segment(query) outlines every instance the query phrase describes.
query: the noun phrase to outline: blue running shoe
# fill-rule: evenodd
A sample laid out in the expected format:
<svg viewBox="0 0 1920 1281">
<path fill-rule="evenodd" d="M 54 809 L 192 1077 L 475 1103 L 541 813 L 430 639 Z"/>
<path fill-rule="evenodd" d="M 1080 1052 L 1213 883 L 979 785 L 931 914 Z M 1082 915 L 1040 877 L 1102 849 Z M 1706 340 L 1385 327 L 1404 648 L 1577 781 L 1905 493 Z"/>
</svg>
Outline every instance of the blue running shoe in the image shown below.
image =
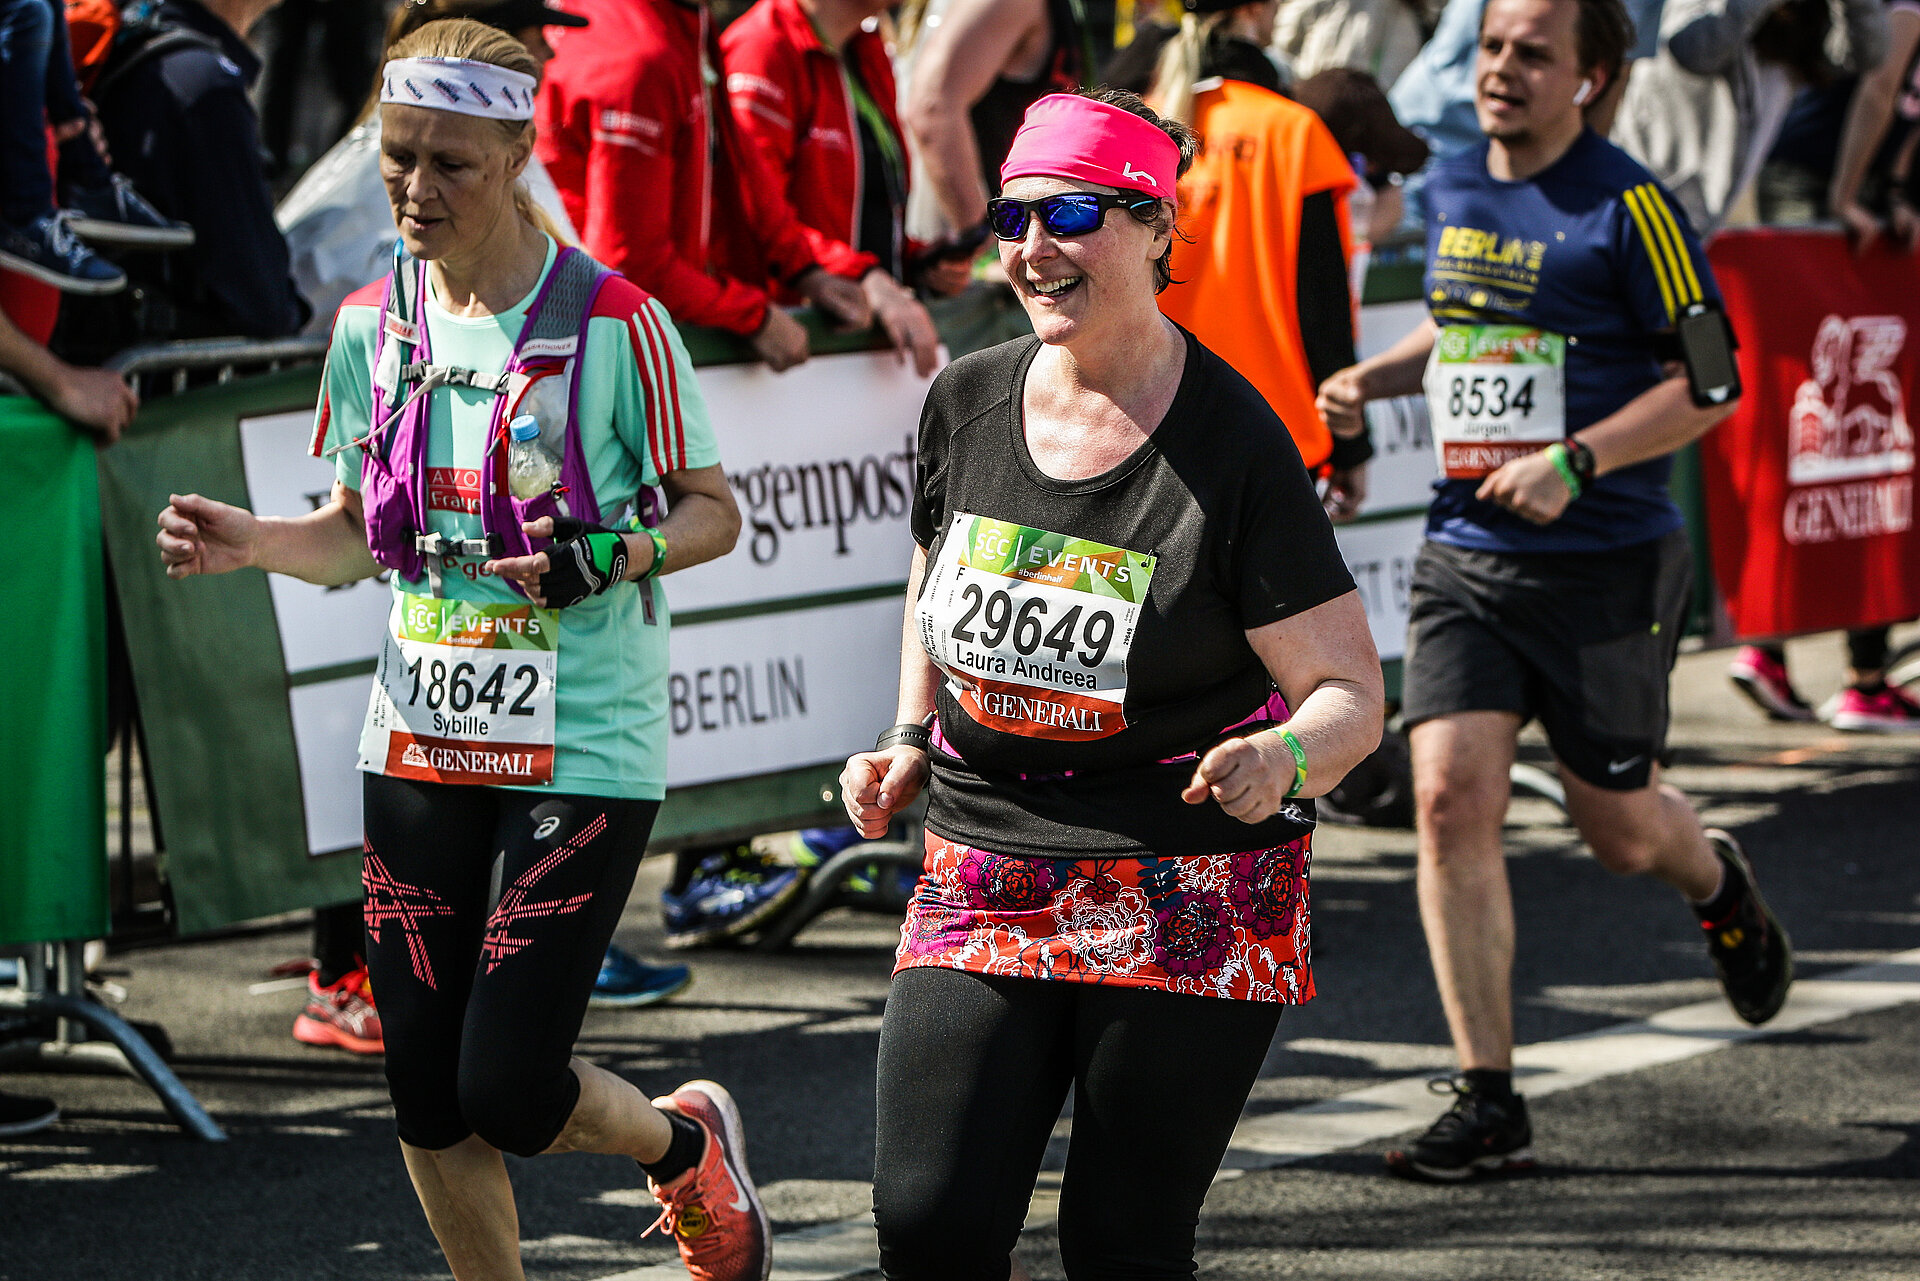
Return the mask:
<svg viewBox="0 0 1920 1281">
<path fill-rule="evenodd" d="M 661 1002 L 686 989 L 692 981 L 692 971 L 684 964 L 654 965 L 640 960 L 616 945 L 610 945 L 606 952 L 589 1001 L 590 1006 L 604 1008 L 636 1008 Z"/>
<path fill-rule="evenodd" d="M 97 295 L 114 293 L 126 287 L 127 279 L 122 270 L 96 255 L 78 240 L 64 211 L 42 216 L 25 227 L 0 223 L 0 264 L 69 293 Z"/>
<path fill-rule="evenodd" d="M 803 872 L 741 849 L 714 855 L 703 861 L 685 889 L 677 894 L 670 889 L 662 892 L 662 911 L 667 947 L 678 949 L 698 947 L 753 931 L 779 913 L 803 888 Z"/>
</svg>

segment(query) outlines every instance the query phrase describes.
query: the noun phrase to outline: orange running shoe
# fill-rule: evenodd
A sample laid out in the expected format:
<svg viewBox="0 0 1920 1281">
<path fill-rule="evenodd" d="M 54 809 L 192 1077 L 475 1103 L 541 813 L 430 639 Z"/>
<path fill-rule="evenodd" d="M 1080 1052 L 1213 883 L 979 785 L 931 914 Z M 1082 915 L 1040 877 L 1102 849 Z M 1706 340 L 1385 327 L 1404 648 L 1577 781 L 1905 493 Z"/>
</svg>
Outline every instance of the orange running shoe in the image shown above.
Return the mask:
<svg viewBox="0 0 1920 1281">
<path fill-rule="evenodd" d="M 771 1268 L 770 1224 L 747 1169 L 742 1124 L 738 1108 L 725 1088 L 711 1081 L 695 1080 L 682 1085 L 673 1094 L 654 1101 L 656 1106 L 691 1118 L 707 1132 L 700 1162 L 665 1186 L 648 1181 L 649 1190 L 662 1207 L 661 1216 L 642 1236 L 664 1226 L 675 1237 L 683 1263 L 695 1281 L 767 1281 Z"/>
<path fill-rule="evenodd" d="M 363 966 L 342 976 L 331 985 L 320 987 L 317 971 L 308 974 L 308 1004 L 295 1021 L 292 1034 L 295 1040 L 311 1045 L 340 1047 L 356 1054 L 379 1055 L 385 1053 L 381 1020 L 373 1000 L 367 969 Z"/>
</svg>

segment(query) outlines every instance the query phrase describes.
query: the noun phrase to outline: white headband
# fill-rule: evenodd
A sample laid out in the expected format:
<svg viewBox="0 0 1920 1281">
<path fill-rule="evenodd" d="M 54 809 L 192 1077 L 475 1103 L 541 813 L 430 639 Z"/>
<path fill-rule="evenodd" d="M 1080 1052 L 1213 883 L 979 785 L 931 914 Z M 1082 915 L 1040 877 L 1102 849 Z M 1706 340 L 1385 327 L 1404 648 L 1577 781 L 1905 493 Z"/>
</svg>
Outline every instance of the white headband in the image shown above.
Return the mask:
<svg viewBox="0 0 1920 1281">
<path fill-rule="evenodd" d="M 388 60 L 383 71 L 381 102 L 404 104 L 492 119 L 524 122 L 533 118 L 537 79 L 523 73 L 477 60 L 429 57 Z"/>
</svg>

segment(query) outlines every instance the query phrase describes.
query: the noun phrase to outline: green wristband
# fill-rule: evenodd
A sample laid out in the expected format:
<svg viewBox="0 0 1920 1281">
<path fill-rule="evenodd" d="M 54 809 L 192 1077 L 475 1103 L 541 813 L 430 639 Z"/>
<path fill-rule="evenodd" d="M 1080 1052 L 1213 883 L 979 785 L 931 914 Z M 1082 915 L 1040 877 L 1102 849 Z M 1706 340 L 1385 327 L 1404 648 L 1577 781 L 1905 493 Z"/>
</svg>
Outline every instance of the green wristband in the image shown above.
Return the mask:
<svg viewBox="0 0 1920 1281">
<path fill-rule="evenodd" d="M 1580 479 L 1573 467 L 1564 444 L 1556 441 L 1546 449 L 1545 453 L 1560 475 L 1567 487 L 1571 497 L 1578 498 L 1584 490 Z"/>
<path fill-rule="evenodd" d="M 668 555 L 667 542 L 659 529 L 652 527 L 644 527 L 644 531 L 650 536 L 654 549 L 653 559 L 639 577 L 643 580 L 656 575 L 663 567 Z"/>
<path fill-rule="evenodd" d="M 1304 748 L 1290 729 L 1282 727 L 1275 727 L 1270 732 L 1277 734 L 1291 752 L 1295 761 L 1295 775 L 1293 784 L 1285 794 L 1286 799 L 1294 798 L 1299 794 L 1306 784 L 1308 769 L 1307 757 Z"/>
</svg>

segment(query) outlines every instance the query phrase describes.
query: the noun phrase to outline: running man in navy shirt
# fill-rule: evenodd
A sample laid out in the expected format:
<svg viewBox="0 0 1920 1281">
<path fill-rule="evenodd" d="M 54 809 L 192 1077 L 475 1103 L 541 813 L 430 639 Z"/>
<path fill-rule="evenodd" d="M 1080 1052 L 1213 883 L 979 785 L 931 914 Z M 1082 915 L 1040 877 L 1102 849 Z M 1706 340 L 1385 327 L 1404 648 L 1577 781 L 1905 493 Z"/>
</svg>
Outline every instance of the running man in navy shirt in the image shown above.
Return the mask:
<svg viewBox="0 0 1920 1281">
<path fill-rule="evenodd" d="M 1791 949 L 1732 836 L 1703 828 L 1683 795 L 1659 781 L 1668 724 L 1668 680 L 1692 584 L 1683 520 L 1666 492 L 1671 454 L 1724 419 L 1739 394 L 1713 276 L 1683 213 L 1642 167 L 1585 127 L 1581 107 L 1604 97 L 1634 36 L 1620 0 L 1489 0 L 1481 24 L 1474 107 L 1487 141 L 1440 166 L 1428 188 L 1427 322 L 1388 351 L 1330 377 L 1319 395 L 1329 425 L 1354 422 L 1368 400 L 1425 391 L 1442 472 L 1414 575 L 1404 683 L 1418 813 L 1418 896 L 1438 985 L 1461 1068 L 1454 1104 L 1418 1142 L 1387 1159 L 1395 1173 L 1447 1181 L 1532 1163 L 1525 1102 L 1512 1091 L 1511 982 L 1516 920 L 1500 840 L 1518 731 L 1539 718 L 1558 762 L 1571 818 L 1601 864 L 1620 874 L 1651 874 L 1680 891 L 1700 918 L 1716 972 L 1736 1013 L 1756 1025 L 1778 1012 L 1791 981 Z"/>
</svg>

